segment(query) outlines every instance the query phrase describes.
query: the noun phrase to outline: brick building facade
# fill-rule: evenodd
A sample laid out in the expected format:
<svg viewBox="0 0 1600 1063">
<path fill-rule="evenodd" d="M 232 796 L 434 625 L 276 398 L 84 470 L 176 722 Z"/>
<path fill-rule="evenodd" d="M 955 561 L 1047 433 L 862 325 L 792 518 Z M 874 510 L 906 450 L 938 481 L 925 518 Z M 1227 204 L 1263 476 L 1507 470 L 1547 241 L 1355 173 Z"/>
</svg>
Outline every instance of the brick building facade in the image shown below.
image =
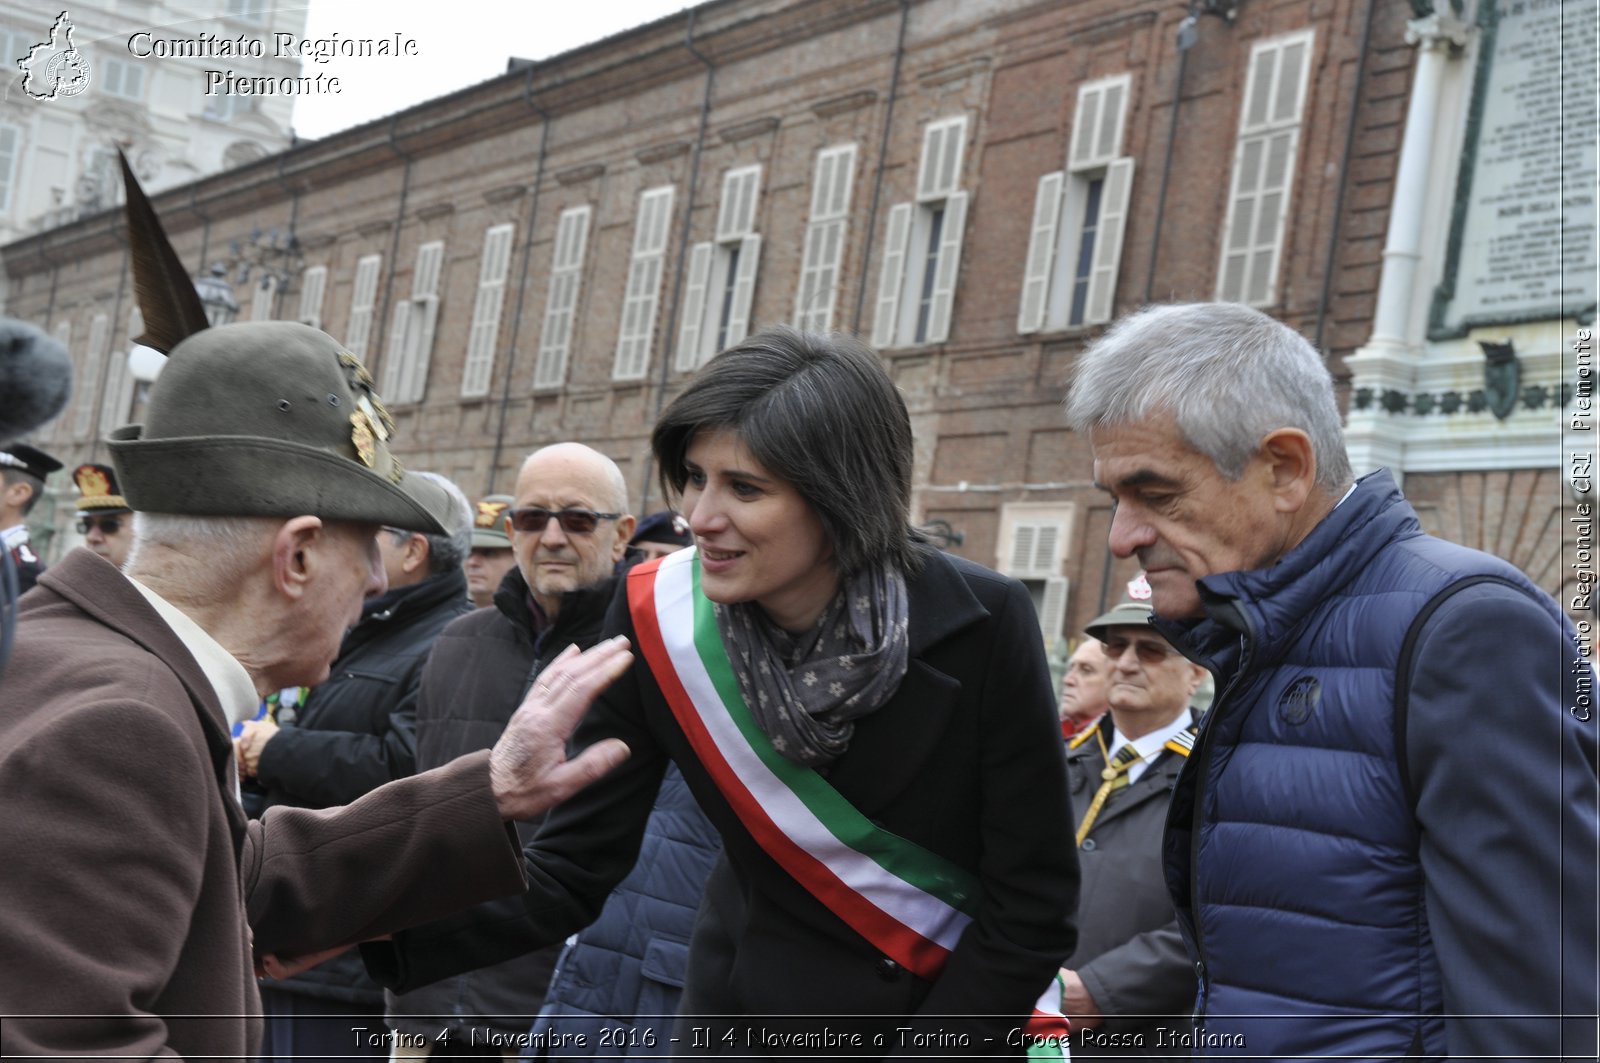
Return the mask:
<svg viewBox="0 0 1600 1063">
<path fill-rule="evenodd" d="M 777 321 L 856 332 L 879 349 L 910 404 L 917 438 L 915 517 L 954 534 L 955 551 L 1030 581 L 1049 635 L 1075 635 L 1132 573 L 1105 551 L 1109 506 L 1092 485 L 1088 446 L 1064 428 L 1059 406 L 1074 358 L 1110 318 L 1150 301 L 1232 298 L 1260 305 L 1327 350 L 1334 374 L 1370 334 L 1415 56 L 1406 39 L 1408 5 L 1362 0 L 1241 0 L 1237 5 L 1141 0 L 719 0 L 372 123 L 155 198 L 176 248 L 199 271 L 252 229 L 293 227 L 305 267 L 272 305 L 240 312 L 313 321 L 364 356 L 398 420 L 397 451 L 411 467 L 442 471 L 472 493 L 507 488 L 523 454 L 553 440 L 582 439 L 617 458 L 642 512 L 662 505 L 646 449 L 652 419 L 704 357 L 749 330 Z M 72 408 L 37 439 L 70 463 L 107 454 L 97 437 L 138 413 L 138 392 L 108 352 L 127 351 L 131 297 L 119 217 L 103 215 L 5 247 L 12 315 L 96 338 L 103 350 L 73 349 L 87 375 Z M 1414 481 L 1426 519 L 1446 534 L 1505 554 L 1555 590 L 1560 581 L 1559 453 L 1547 469 L 1449 474 Z"/>
</svg>

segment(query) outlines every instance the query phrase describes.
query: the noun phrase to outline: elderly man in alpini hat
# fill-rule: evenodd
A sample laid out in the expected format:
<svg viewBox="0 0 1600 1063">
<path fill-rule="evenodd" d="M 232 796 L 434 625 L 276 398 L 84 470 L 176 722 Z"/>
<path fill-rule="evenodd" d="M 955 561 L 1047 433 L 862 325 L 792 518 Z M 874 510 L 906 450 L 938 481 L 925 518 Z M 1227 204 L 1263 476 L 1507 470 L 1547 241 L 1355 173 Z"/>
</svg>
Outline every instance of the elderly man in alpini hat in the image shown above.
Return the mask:
<svg viewBox="0 0 1600 1063">
<path fill-rule="evenodd" d="M 387 447 L 391 423 L 362 365 L 329 336 L 297 323 L 253 323 L 206 329 L 177 344 L 149 399 L 146 423 L 114 432 L 110 445 L 127 503 L 138 513 L 126 575 L 89 551 L 75 551 L 47 572 L 22 608 L 13 656 L 0 685 L 0 789 L 6 803 L 0 829 L 0 1013 L 0 1054 L 245 1057 L 254 1054 L 260 1033 L 256 972 L 284 973 L 284 957 L 308 958 L 524 888 L 511 820 L 538 815 L 622 759 L 621 743 L 566 761 L 564 738 L 597 691 L 625 668 L 629 655 L 619 642 L 556 662 L 493 748 L 382 787 L 343 809 L 280 809 L 249 823 L 241 809 L 229 730 L 271 690 L 320 682 L 364 599 L 386 588 L 375 537 L 381 525 L 439 534 L 442 491 L 404 472 Z"/>
</svg>

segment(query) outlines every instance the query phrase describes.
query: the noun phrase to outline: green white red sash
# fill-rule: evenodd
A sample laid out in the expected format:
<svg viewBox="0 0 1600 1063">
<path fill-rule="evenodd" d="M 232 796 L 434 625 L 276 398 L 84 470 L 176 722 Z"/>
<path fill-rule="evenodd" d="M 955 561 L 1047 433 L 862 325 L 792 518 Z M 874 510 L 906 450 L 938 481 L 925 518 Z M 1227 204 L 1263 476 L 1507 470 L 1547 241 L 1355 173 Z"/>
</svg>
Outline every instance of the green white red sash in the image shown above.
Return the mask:
<svg viewBox="0 0 1600 1063">
<path fill-rule="evenodd" d="M 926 980 L 935 980 L 976 910 L 980 889 L 976 876 L 931 851 L 874 825 L 814 770 L 785 759 L 772 746 L 743 699 L 710 602 L 701 591 L 698 551 L 692 547 L 631 569 L 626 584 L 639 649 L 700 762 L 753 838 L 774 860 L 829 909 L 889 957 Z M 1033 1036 L 1066 1038 L 1066 1021 L 1042 999 L 1025 1031 Z M 1059 987 L 1052 983 L 1045 997 L 1059 1002 Z"/>
</svg>

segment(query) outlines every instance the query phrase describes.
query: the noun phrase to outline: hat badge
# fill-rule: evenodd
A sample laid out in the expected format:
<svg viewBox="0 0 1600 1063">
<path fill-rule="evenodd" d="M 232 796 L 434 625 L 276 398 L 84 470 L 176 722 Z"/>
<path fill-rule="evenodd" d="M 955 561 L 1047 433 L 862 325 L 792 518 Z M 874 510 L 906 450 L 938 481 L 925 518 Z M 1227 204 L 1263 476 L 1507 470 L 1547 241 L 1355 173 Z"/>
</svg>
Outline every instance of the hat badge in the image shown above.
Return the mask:
<svg viewBox="0 0 1600 1063">
<path fill-rule="evenodd" d="M 86 467 L 80 470 L 77 479 L 80 492 L 86 498 L 95 498 L 108 496 L 111 492 L 109 482 L 105 475 L 97 469 L 90 467 Z"/>
<path fill-rule="evenodd" d="M 350 420 L 352 426 L 351 441 L 362 463 L 371 469 L 376 464 L 376 437 L 372 420 L 364 409 L 359 409 L 351 415 Z"/>
<path fill-rule="evenodd" d="M 507 507 L 506 503 L 490 501 L 481 501 L 476 504 L 478 512 L 475 521 L 475 526 L 482 528 L 493 528 L 497 526 L 501 515 Z"/>
<path fill-rule="evenodd" d="M 1127 592 L 1130 600 L 1137 602 L 1150 602 L 1153 596 L 1152 589 L 1146 578 L 1145 572 L 1141 571 L 1127 583 Z"/>
</svg>

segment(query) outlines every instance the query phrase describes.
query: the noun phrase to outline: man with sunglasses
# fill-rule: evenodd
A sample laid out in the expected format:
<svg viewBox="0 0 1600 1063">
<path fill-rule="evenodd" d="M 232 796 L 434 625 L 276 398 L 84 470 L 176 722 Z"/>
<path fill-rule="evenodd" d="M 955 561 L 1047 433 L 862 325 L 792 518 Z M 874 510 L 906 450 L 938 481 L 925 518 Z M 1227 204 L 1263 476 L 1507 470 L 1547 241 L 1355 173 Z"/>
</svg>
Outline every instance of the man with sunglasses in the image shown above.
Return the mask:
<svg viewBox="0 0 1600 1063">
<path fill-rule="evenodd" d="M 120 569 L 126 560 L 132 543 L 132 513 L 120 491 L 113 467 L 104 464 L 86 463 L 73 470 L 73 480 L 81 495 L 75 503 L 79 516 L 76 527 L 89 549 Z"/>
<path fill-rule="evenodd" d="M 627 510 L 626 480 L 613 460 L 588 446 L 568 441 L 543 448 L 526 458 L 516 480 L 514 499 L 502 518 L 517 563 L 501 580 L 490 607 L 468 613 L 447 626 L 432 650 L 421 680 L 416 717 L 416 766 L 420 772 L 493 744 L 538 675 L 569 645 L 585 650 L 600 640 L 604 616 L 620 578 L 616 575 L 637 521 Z M 486 1037 L 525 1036 L 528 1023 L 510 1017 L 538 1013 L 561 947 L 557 945 L 388 998 L 388 1025 L 428 1046 L 484 1044 Z M 536 833 L 538 820 L 516 824 L 524 844 Z M 521 899 L 490 904 L 520 918 Z M 429 1053 L 408 1048 L 418 1058 Z"/>
<path fill-rule="evenodd" d="M 1162 872 L 1161 840 L 1171 790 L 1190 749 L 1196 723 L 1189 705 L 1206 672 L 1179 654 L 1151 624 L 1151 588 L 1142 573 L 1128 584 L 1126 599 L 1084 629 L 1102 646 L 1108 665 L 1105 693 L 1109 711 L 1098 724 L 1069 740 L 1068 777 L 1076 816 L 1081 881 L 1078 947 L 1063 969 L 1064 1007 L 1073 1023 L 1072 1057 L 1187 1057 L 1185 1013 L 1194 999 L 1195 981 Z"/>
</svg>

